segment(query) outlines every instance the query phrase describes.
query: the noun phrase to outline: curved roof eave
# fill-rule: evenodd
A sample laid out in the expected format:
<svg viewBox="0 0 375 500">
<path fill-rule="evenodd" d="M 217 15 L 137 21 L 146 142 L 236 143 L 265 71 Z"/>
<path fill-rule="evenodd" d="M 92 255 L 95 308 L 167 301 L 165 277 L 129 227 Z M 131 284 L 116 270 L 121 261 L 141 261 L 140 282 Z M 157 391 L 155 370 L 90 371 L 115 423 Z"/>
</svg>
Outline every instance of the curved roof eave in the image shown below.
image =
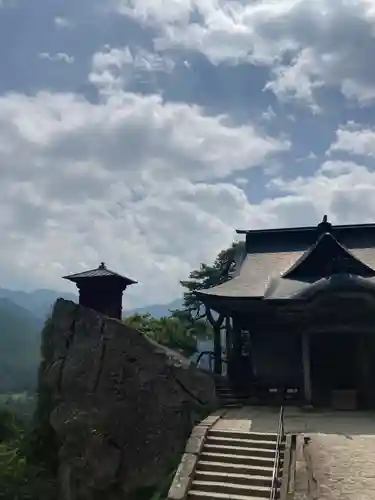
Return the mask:
<svg viewBox="0 0 375 500">
<path fill-rule="evenodd" d="M 311 298 L 318 293 L 331 290 L 339 290 L 343 288 L 343 286 L 350 288 L 354 291 L 355 289 L 364 291 L 366 290 L 375 294 L 375 281 L 358 276 L 350 275 L 337 275 L 327 278 L 323 278 L 308 286 L 302 290 L 288 297 L 293 300 L 307 299 Z"/>
</svg>

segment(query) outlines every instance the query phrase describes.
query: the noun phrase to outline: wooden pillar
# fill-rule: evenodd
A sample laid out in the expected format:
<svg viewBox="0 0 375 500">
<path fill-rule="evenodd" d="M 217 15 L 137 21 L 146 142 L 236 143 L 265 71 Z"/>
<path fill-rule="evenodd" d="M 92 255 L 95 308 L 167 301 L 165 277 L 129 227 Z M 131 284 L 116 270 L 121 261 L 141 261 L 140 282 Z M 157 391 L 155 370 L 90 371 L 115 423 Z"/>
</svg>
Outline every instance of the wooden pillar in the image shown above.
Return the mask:
<svg viewBox="0 0 375 500">
<path fill-rule="evenodd" d="M 240 324 L 238 318 L 233 318 L 233 356 L 234 358 L 239 359 L 241 355 L 242 350 L 242 346 L 241 329 Z"/>
<path fill-rule="evenodd" d="M 213 326 L 214 330 L 214 373 L 220 375 L 222 374 L 222 362 L 221 358 L 222 354 L 221 343 L 221 330 L 220 325 L 216 324 Z"/>
<path fill-rule="evenodd" d="M 214 335 L 214 373 L 218 375 L 222 375 L 222 362 L 221 355 L 222 357 L 221 338 L 221 329 L 224 319 L 224 315 L 220 314 L 217 320 L 214 319 L 212 313 L 211 309 L 206 305 L 206 315 L 208 320 L 212 326 Z"/>
<path fill-rule="evenodd" d="M 225 352 L 226 362 L 224 367 L 225 369 L 225 375 L 228 379 L 230 370 L 229 366 L 231 358 L 232 350 L 232 320 L 230 316 L 228 316 L 225 320 Z"/>
<path fill-rule="evenodd" d="M 359 338 L 358 361 L 357 359 L 359 370 L 360 370 L 359 377 L 360 400 L 361 406 L 367 409 L 371 404 L 371 390 L 372 386 L 371 373 L 371 349 L 368 341 L 368 337 L 365 333 L 361 333 Z"/>
<path fill-rule="evenodd" d="M 303 368 L 304 388 L 304 393 L 305 401 L 307 405 L 312 405 L 312 395 L 311 374 L 310 351 L 310 337 L 308 332 L 303 332 L 302 337 L 302 364 Z"/>
<path fill-rule="evenodd" d="M 233 328 L 232 337 L 233 341 L 232 346 L 231 362 L 232 366 L 231 371 L 231 384 L 234 388 L 238 388 L 241 386 L 242 378 L 241 361 L 242 363 L 242 347 L 241 324 L 240 320 L 236 315 L 233 319 Z"/>
</svg>

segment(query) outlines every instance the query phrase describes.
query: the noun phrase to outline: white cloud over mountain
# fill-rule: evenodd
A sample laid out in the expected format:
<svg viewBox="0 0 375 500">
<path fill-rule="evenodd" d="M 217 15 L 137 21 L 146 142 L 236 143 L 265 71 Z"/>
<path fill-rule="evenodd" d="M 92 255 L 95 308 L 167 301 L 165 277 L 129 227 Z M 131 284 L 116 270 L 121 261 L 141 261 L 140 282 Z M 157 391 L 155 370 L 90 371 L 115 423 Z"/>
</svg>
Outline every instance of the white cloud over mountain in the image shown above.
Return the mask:
<svg viewBox="0 0 375 500">
<path fill-rule="evenodd" d="M 8 61 L 6 52 L 0 52 L 7 78 L 0 87 L 0 226 L 3 235 L 1 264 L 2 286 L 63 288 L 62 275 L 107 262 L 108 266 L 141 282 L 127 292 L 128 307 L 171 300 L 180 292 L 179 281 L 201 262 L 210 260 L 235 237 L 233 229 L 314 224 L 326 213 L 335 222 L 375 221 L 374 135 L 373 102 L 375 87 L 370 57 L 374 44 L 374 9 L 370 1 L 286 0 L 257 2 L 121 0 L 106 6 L 85 2 L 78 7 L 51 9 L 46 22 L 50 30 L 47 38 L 33 36 L 34 67 L 18 79 L 16 61 L 29 61 L 30 41 L 10 44 Z M 7 16 L 23 16 L 24 2 L 3 9 Z M 42 32 L 37 18 L 28 29 Z"/>
</svg>

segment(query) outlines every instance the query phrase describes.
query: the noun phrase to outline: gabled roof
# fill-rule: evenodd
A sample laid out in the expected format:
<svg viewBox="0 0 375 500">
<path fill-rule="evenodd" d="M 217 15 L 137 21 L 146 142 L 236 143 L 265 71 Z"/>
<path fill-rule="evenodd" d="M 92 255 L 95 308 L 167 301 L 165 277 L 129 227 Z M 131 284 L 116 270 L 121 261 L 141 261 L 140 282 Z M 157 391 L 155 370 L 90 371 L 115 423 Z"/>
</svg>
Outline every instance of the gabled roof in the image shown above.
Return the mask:
<svg viewBox="0 0 375 500">
<path fill-rule="evenodd" d="M 301 291 L 329 273 L 327 271 L 331 266 L 331 273 L 343 272 L 361 276 L 372 281 L 375 276 L 375 224 L 335 226 L 331 226 L 326 219 L 316 227 L 292 228 L 285 229 L 246 231 L 246 255 L 235 272 L 233 279 L 215 287 L 197 292 L 199 298 L 211 297 L 211 301 L 216 298 L 245 299 L 252 299 L 291 298 Z"/>
<path fill-rule="evenodd" d="M 121 280 L 124 284 L 129 285 L 137 283 L 137 282 L 127 277 L 121 275 L 107 268 L 103 261 L 96 269 L 89 270 L 71 275 L 65 276 L 62 278 L 76 283 L 87 279 L 94 278 L 101 278 L 116 277 Z"/>
<path fill-rule="evenodd" d="M 370 267 L 361 261 L 346 248 L 330 233 L 323 233 L 318 239 L 315 244 L 305 251 L 303 255 L 282 275 L 283 278 L 296 279 L 316 278 L 323 277 L 338 273 L 352 274 L 366 277 L 375 276 L 375 271 Z"/>
</svg>

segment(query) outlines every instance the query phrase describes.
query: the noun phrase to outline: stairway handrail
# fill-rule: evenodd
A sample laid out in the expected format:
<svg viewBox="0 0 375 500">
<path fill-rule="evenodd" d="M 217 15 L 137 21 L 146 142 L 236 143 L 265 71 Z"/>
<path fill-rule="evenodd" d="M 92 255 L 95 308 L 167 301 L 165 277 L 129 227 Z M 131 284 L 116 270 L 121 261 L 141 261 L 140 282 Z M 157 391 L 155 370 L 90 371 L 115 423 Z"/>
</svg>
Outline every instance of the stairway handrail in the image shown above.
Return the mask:
<svg viewBox="0 0 375 500">
<path fill-rule="evenodd" d="M 273 470 L 271 487 L 270 500 L 275 500 L 277 491 L 278 483 L 278 475 L 280 464 L 280 456 L 281 446 L 284 436 L 284 408 L 282 405 L 280 408 L 278 425 L 277 434 L 276 447 L 276 451 Z"/>
<path fill-rule="evenodd" d="M 205 355 L 209 355 L 210 359 L 210 368 L 212 372 L 212 364 L 213 360 L 217 357 L 213 350 L 205 350 L 204 351 L 200 351 L 200 352 L 196 361 L 195 364 L 198 366 L 200 359 Z M 228 360 L 226 356 L 220 356 L 221 361 L 227 364 L 228 364 Z"/>
</svg>

